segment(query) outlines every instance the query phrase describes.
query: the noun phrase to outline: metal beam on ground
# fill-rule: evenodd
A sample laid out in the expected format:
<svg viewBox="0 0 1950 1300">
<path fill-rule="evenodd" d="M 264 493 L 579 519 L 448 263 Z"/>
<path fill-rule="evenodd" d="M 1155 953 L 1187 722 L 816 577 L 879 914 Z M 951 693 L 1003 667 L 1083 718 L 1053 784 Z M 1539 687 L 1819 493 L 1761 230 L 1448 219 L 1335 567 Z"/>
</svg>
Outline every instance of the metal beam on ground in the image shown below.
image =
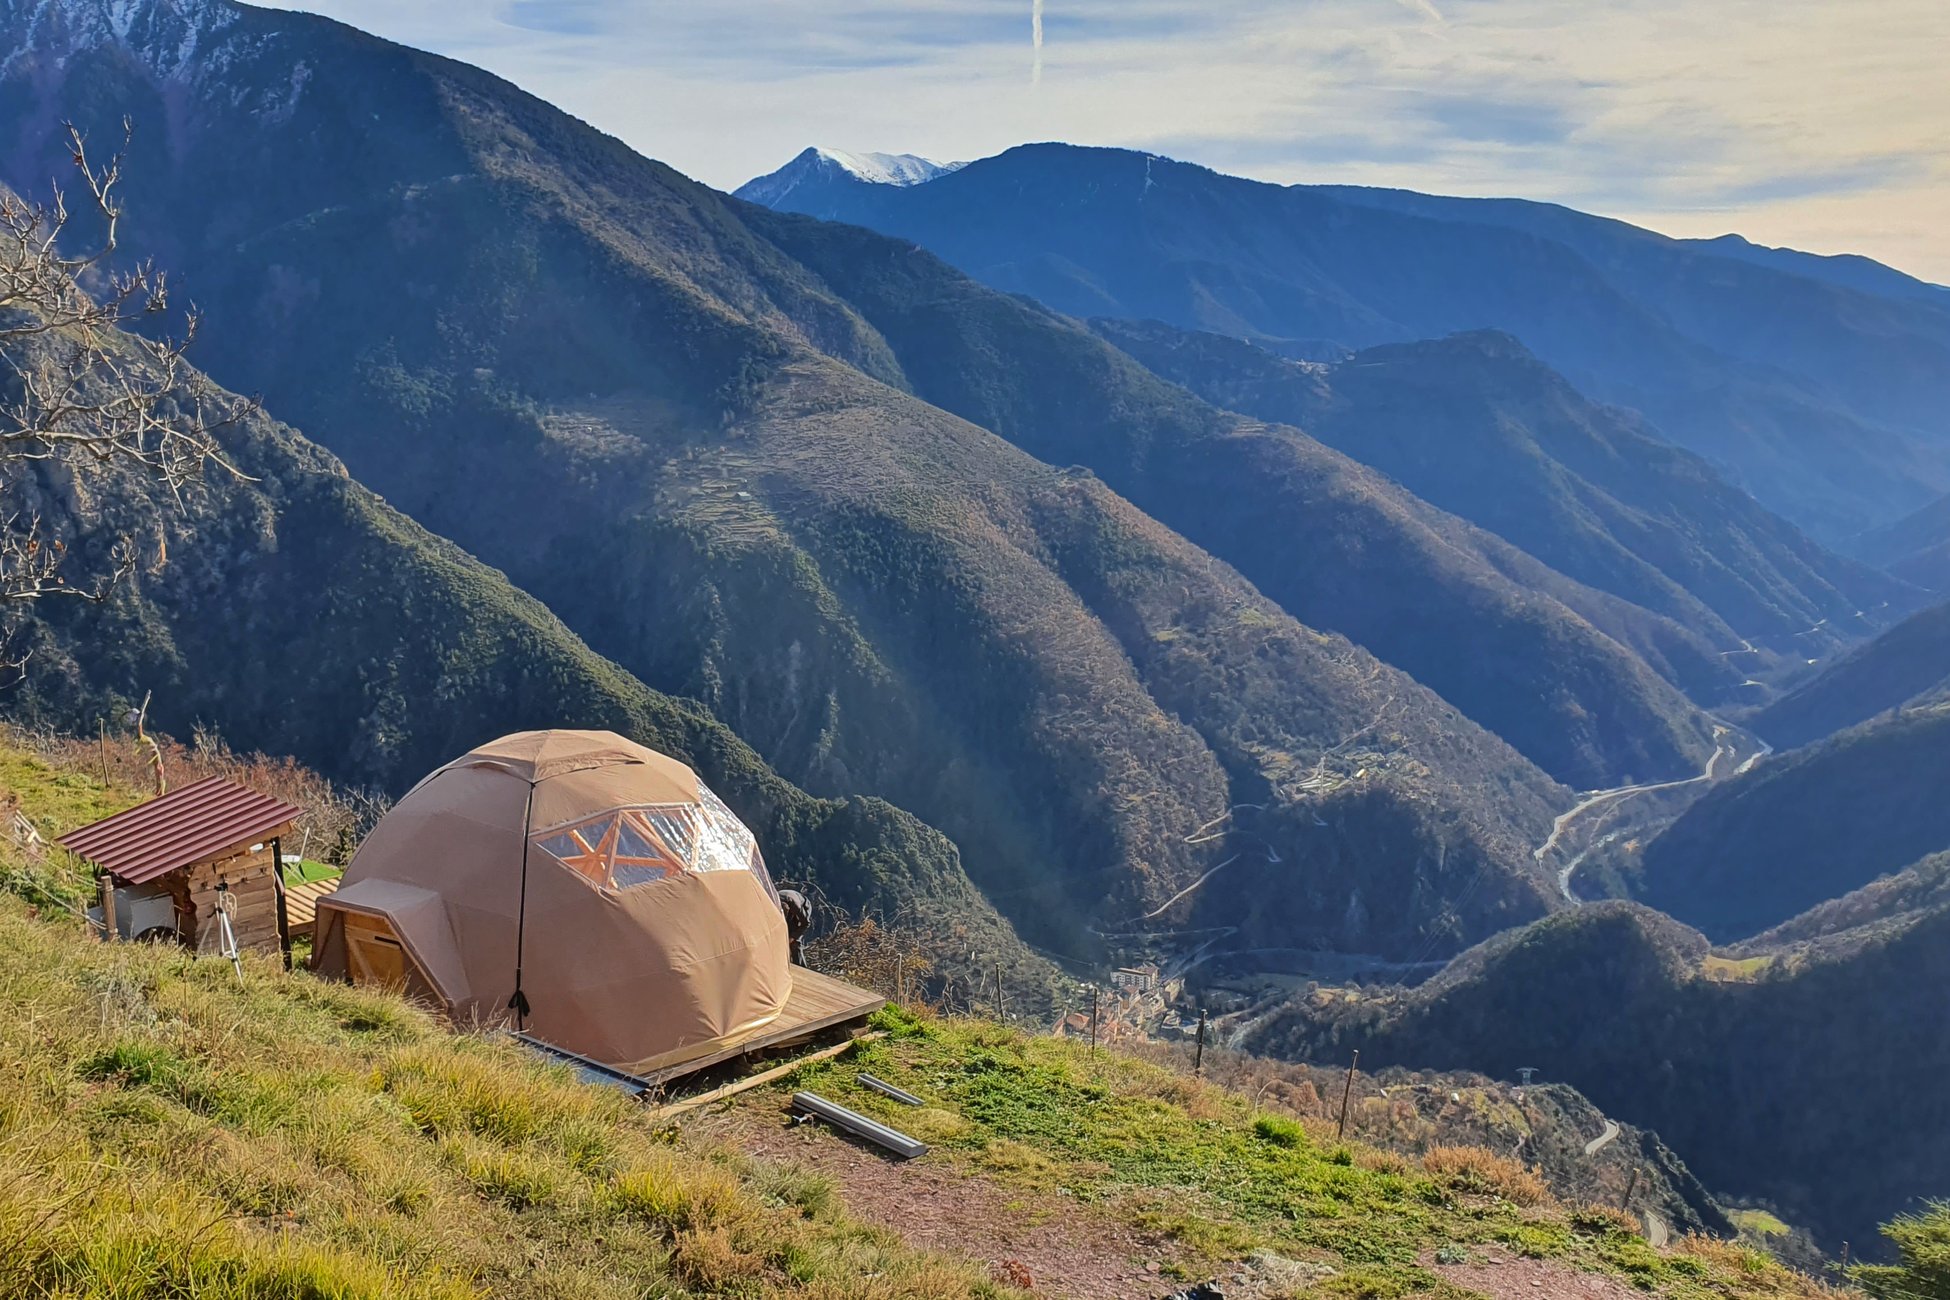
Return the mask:
<svg viewBox="0 0 1950 1300">
<path fill-rule="evenodd" d="M 872 1142 L 905 1159 L 912 1159 L 924 1154 L 929 1148 L 920 1141 L 809 1091 L 800 1091 L 793 1095 L 792 1104 L 795 1108 L 822 1119 L 855 1135 Z"/>
</svg>

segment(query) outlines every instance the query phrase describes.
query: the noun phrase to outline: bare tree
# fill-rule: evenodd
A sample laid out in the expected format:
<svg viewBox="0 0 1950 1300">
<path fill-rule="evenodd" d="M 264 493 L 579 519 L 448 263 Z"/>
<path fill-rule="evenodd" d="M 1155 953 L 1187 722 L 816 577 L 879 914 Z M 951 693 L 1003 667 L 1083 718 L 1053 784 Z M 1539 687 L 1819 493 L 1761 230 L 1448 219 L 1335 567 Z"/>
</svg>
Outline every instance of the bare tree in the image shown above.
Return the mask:
<svg viewBox="0 0 1950 1300">
<path fill-rule="evenodd" d="M 112 268 L 122 217 L 120 152 L 101 165 L 90 160 L 81 132 L 69 123 L 67 131 L 78 188 L 94 228 L 85 250 L 64 249 L 64 236 L 75 235 L 66 196 L 57 189 L 45 204 L 0 191 L 0 611 L 54 595 L 100 601 L 135 567 L 135 544 L 126 535 L 114 540 L 106 570 L 73 577 L 62 569 L 67 547 L 61 539 L 45 535 L 42 518 L 21 506 L 23 479 L 33 461 L 65 461 L 82 467 L 130 469 L 176 497 L 214 461 L 236 474 L 221 455 L 217 434 L 254 410 L 254 404 L 224 393 L 189 367 L 184 357 L 200 322 L 192 307 L 176 333 L 151 338 L 123 330 L 141 319 L 165 317 L 169 306 L 167 277 L 146 262 L 124 271 Z"/>
</svg>

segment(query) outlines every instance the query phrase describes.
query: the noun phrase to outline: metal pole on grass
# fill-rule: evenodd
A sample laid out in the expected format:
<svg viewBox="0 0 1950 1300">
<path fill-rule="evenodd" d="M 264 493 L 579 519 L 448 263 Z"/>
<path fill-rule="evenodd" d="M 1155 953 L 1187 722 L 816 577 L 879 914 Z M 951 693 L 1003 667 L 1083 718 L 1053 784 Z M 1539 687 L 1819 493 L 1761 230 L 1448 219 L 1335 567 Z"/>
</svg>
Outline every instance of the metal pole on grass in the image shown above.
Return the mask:
<svg viewBox="0 0 1950 1300">
<path fill-rule="evenodd" d="M 1356 1049 L 1347 1072 L 1337 1128 L 1337 1141 L 1344 1136 L 1351 1089 L 1359 1059 L 1359 1050 Z"/>
</svg>

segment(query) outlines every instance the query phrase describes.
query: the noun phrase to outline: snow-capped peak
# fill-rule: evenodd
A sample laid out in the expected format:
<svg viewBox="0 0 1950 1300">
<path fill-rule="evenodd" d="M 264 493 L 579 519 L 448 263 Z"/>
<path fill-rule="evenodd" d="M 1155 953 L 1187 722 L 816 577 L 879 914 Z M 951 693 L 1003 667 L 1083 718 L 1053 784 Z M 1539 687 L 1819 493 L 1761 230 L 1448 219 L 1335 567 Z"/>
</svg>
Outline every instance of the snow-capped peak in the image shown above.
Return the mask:
<svg viewBox="0 0 1950 1300">
<path fill-rule="evenodd" d="M 915 154 L 893 154 L 877 152 L 856 153 L 817 147 L 813 152 L 820 158 L 840 167 L 859 179 L 872 183 L 905 186 L 923 183 L 939 175 L 956 170 L 964 164 L 958 162 L 942 163 Z"/>
<path fill-rule="evenodd" d="M 736 191 L 737 197 L 775 207 L 785 196 L 809 181 L 845 179 L 866 183 L 905 187 L 921 184 L 965 166 L 962 162 L 941 163 L 918 155 L 844 151 L 819 147 L 807 148 L 779 170 L 748 182 Z"/>
<path fill-rule="evenodd" d="M 35 48 L 59 60 L 72 51 L 108 45 L 127 47 L 166 76 L 189 65 L 205 37 L 236 22 L 240 11 L 230 0 L 0 0 L 0 28 L 10 46 L 0 66 L 8 65 Z"/>
</svg>

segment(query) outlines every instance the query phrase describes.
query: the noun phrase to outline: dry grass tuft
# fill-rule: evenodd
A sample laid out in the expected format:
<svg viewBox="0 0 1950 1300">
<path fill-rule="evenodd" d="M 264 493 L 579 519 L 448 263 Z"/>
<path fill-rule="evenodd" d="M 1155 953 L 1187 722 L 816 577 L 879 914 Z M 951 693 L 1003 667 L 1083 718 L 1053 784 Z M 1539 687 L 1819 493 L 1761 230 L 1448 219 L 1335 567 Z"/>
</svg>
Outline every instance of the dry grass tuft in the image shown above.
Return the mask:
<svg viewBox="0 0 1950 1300">
<path fill-rule="evenodd" d="M 1534 1206 L 1546 1203 L 1550 1198 L 1547 1186 L 1538 1173 L 1514 1160 L 1481 1148 L 1461 1146 L 1436 1146 L 1425 1153 L 1422 1160 L 1424 1171 L 1440 1182 L 1456 1190 L 1496 1196 L 1520 1206 Z"/>
</svg>

